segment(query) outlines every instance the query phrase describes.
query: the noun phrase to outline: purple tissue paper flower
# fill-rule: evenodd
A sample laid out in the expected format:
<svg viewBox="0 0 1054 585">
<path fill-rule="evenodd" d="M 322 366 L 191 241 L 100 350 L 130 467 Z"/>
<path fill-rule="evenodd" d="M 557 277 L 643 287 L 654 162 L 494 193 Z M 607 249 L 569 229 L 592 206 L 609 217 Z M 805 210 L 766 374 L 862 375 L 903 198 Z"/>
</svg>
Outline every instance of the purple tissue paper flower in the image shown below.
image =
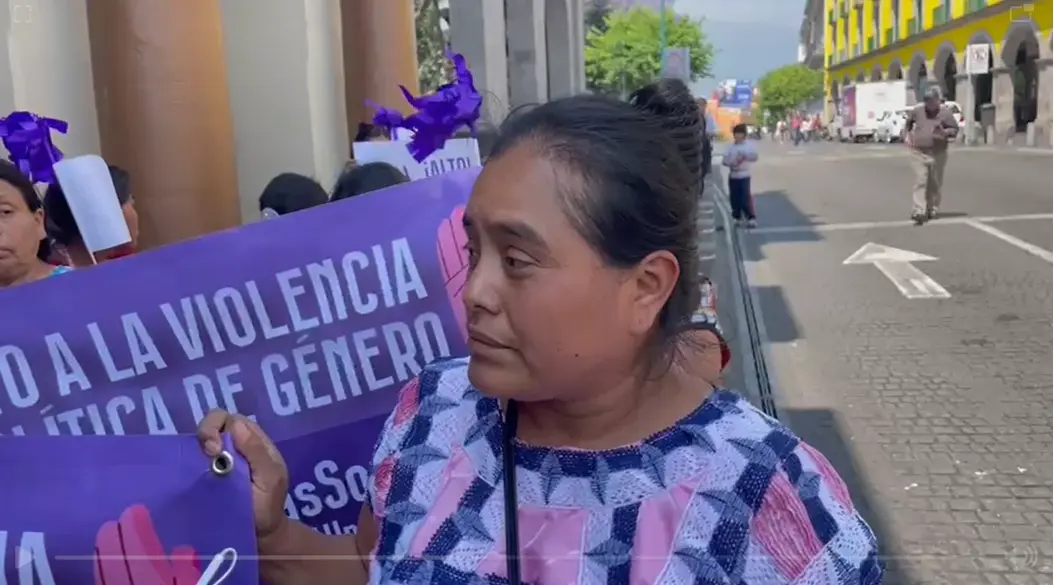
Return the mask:
<svg viewBox="0 0 1054 585">
<path fill-rule="evenodd" d="M 459 54 L 447 54 L 455 66 L 455 80 L 438 88 L 432 94 L 414 96 L 405 87 L 400 86 L 405 99 L 417 111 L 405 117 L 398 112 L 375 104 L 368 104 L 377 109 L 372 123 L 386 129 L 391 136 L 397 127 L 409 130 L 414 134 L 407 147 L 416 161 L 420 162 L 439 149 L 463 126 L 468 127 L 474 136 L 482 104 L 482 97 L 474 86 L 472 75 L 463 56 Z"/>
<path fill-rule="evenodd" d="M 22 173 L 36 183 L 51 183 L 56 180 L 52 165 L 62 159 L 64 155 L 52 142 L 51 131 L 56 131 L 63 134 L 67 133 L 69 126 L 67 122 L 52 118 L 42 117 L 27 111 L 15 111 L 0 119 L 0 139 L 9 153 L 9 160 L 19 168 Z"/>
</svg>

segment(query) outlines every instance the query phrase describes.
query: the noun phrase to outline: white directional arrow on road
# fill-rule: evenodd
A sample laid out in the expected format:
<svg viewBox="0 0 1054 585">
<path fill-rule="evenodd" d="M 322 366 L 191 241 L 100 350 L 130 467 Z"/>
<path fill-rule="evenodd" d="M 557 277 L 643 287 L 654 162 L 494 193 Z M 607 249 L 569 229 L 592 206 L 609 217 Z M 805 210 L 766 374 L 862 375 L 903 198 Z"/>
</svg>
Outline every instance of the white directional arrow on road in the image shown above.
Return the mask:
<svg viewBox="0 0 1054 585">
<path fill-rule="evenodd" d="M 916 262 L 936 261 L 935 257 L 869 242 L 863 246 L 844 261 L 843 265 L 855 265 L 872 264 L 893 283 L 903 296 L 909 299 L 946 299 L 951 297 L 950 293 L 930 277 L 912 264 Z"/>
</svg>

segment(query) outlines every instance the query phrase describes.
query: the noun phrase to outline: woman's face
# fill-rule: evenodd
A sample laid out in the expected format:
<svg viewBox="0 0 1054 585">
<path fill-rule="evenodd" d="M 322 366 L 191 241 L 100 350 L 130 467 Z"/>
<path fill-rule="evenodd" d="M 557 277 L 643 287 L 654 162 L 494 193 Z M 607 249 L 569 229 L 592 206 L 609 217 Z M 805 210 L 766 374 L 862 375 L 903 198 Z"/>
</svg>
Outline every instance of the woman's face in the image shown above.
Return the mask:
<svg viewBox="0 0 1054 585">
<path fill-rule="evenodd" d="M 19 191 L 13 186 L 5 181 L 0 181 L 0 282 L 5 284 L 22 279 L 36 260 L 40 242 L 45 236 L 42 210 L 31 211 Z"/>
<path fill-rule="evenodd" d="M 492 396 L 522 400 L 569 399 L 626 372 L 631 366 L 665 299 L 653 300 L 633 270 L 611 269 L 574 228 L 564 210 L 558 183 L 572 190 L 578 188 L 576 176 L 532 153 L 532 147 L 518 146 L 489 161 L 475 185 L 465 215 L 471 271 L 464 292 L 471 358 L 468 376 L 475 387 Z"/>
</svg>

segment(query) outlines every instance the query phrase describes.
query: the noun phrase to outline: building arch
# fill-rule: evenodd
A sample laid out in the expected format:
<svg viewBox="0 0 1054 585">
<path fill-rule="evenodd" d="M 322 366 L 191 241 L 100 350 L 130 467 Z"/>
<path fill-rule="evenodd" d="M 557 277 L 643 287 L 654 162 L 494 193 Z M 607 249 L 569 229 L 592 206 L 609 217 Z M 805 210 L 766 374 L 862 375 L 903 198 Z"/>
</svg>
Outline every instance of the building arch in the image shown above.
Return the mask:
<svg viewBox="0 0 1054 585">
<path fill-rule="evenodd" d="M 870 75 L 870 81 L 881 81 L 884 77 L 882 68 L 880 64 L 877 64 L 872 67 Z"/>
<path fill-rule="evenodd" d="M 1021 132 L 1025 130 L 1028 124 L 1036 120 L 1038 112 L 1038 66 L 1037 61 L 1041 55 L 1041 34 L 1035 20 L 1015 20 L 1009 28 L 1003 41 L 1000 56 L 1001 64 L 1010 71 L 1013 85 L 1013 124 L 1016 131 Z"/>
<path fill-rule="evenodd" d="M 913 85 L 918 86 L 920 82 L 926 78 L 929 73 L 925 54 L 921 52 L 917 52 L 912 57 L 909 63 L 906 77 L 909 83 Z"/>
<path fill-rule="evenodd" d="M 1025 49 L 1025 57 L 1029 59 L 1039 58 L 1040 48 L 1040 31 L 1034 20 L 1017 20 L 1011 23 L 1002 42 L 1002 49 L 1000 55 L 1001 65 L 1009 68 L 1016 66 L 1021 48 Z"/>
<path fill-rule="evenodd" d="M 902 64 L 899 58 L 893 60 L 890 65 L 887 71 L 887 78 L 891 80 L 898 80 L 903 79 L 903 71 Z"/>
<path fill-rule="evenodd" d="M 864 72 L 865 71 L 858 71 L 855 77 L 855 82 L 857 83 L 861 83 L 866 81 L 866 76 Z"/>
<path fill-rule="evenodd" d="M 978 30 L 973 34 L 967 44 L 984 44 L 995 45 L 994 40 L 990 33 L 985 30 Z"/>
<path fill-rule="evenodd" d="M 959 72 L 958 53 L 954 45 L 949 42 L 944 42 L 938 49 L 933 61 L 933 74 L 946 100 L 956 101 L 956 78 Z"/>
<path fill-rule="evenodd" d="M 831 79 L 829 89 L 829 96 L 831 101 L 836 104 L 840 103 L 840 91 L 841 87 L 839 83 L 836 79 Z"/>
</svg>

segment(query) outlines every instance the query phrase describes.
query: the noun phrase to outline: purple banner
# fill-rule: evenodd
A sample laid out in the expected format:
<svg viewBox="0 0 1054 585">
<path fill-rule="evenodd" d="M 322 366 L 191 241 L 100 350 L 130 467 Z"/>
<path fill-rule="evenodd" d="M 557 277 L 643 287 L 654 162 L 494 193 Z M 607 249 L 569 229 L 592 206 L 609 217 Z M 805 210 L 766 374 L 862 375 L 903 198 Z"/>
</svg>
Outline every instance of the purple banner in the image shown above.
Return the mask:
<svg viewBox="0 0 1054 585">
<path fill-rule="evenodd" d="M 23 585 L 138 585 L 151 584 L 190 585 L 259 585 L 248 465 L 237 456 L 221 461 L 218 468 L 203 454 L 194 435 L 161 437 L 0 437 L 0 469 L 5 470 L 0 493 L 0 584 Z"/>
<path fill-rule="evenodd" d="M 464 355 L 464 316 L 460 296 L 467 272 L 461 214 L 478 168 L 417 181 L 269 221 L 257 223 L 20 287 L 0 291 L 0 435 L 104 435 L 189 433 L 208 409 L 221 408 L 253 417 L 284 451 L 293 477 L 287 511 L 322 530 L 350 530 L 364 496 L 369 457 L 384 419 L 393 407 L 397 389 L 437 357 Z"/>
</svg>

